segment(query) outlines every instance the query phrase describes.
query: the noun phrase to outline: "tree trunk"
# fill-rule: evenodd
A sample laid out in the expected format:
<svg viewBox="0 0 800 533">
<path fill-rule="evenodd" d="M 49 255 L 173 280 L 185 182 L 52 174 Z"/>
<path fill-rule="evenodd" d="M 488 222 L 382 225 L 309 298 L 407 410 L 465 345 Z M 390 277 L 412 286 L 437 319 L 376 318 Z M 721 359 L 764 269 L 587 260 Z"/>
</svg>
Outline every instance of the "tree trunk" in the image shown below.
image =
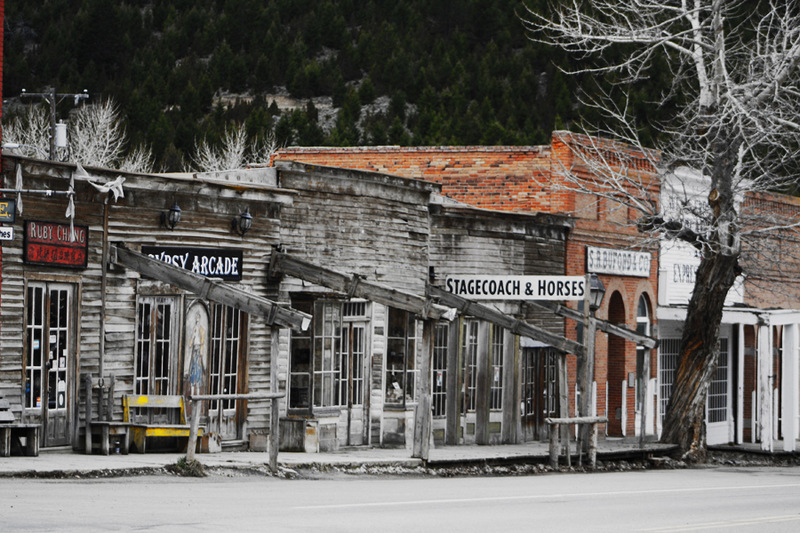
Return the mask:
<svg viewBox="0 0 800 533">
<path fill-rule="evenodd" d="M 695 287 L 687 312 L 672 392 L 663 427 L 662 441 L 678 445 L 683 459 L 690 462 L 701 462 L 705 460 L 706 448 L 705 440 L 704 409 L 710 379 L 716 367 L 719 350 L 719 333 L 725 299 L 740 270 L 737 254 L 710 253 L 704 256 L 697 271 Z"/>
</svg>

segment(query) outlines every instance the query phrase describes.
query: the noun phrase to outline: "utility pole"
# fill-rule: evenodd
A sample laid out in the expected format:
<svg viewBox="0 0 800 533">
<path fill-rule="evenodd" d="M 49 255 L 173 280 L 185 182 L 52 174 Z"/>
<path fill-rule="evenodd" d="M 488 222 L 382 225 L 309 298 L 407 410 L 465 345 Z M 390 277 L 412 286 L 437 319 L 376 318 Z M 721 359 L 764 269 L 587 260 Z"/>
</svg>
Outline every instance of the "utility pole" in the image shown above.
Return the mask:
<svg viewBox="0 0 800 533">
<path fill-rule="evenodd" d="M 50 127 L 49 150 L 49 160 L 56 160 L 56 130 L 57 126 L 56 121 L 56 114 L 57 104 L 65 98 L 70 97 L 74 99 L 74 105 L 77 106 L 81 100 L 89 99 L 88 89 L 80 93 L 56 93 L 54 88 L 51 87 L 48 92 L 36 93 L 29 93 L 23 88 L 20 96 L 23 98 L 28 97 L 39 97 L 49 104 L 50 108 Z"/>
</svg>

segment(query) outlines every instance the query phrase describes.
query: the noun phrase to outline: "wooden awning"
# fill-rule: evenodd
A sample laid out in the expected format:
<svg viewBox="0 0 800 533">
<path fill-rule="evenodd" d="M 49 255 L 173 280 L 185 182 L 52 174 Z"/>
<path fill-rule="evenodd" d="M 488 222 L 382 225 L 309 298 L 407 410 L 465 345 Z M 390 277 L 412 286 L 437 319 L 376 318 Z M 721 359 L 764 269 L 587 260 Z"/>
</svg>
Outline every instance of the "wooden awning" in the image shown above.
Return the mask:
<svg viewBox="0 0 800 533">
<path fill-rule="evenodd" d="M 264 317 L 268 325 L 276 325 L 302 331 L 310 326 L 311 316 L 291 308 L 283 307 L 268 299 L 250 293 L 224 282 L 212 279 L 149 257 L 141 253 L 122 246 L 110 245 L 109 250 L 109 262 L 129 268 L 149 277 L 183 289 L 204 298 L 239 309 L 249 314 Z"/>
<path fill-rule="evenodd" d="M 350 297 L 359 297 L 391 307 L 408 311 L 428 319 L 437 319 L 454 320 L 457 310 L 434 303 L 432 298 L 413 294 L 395 289 L 389 286 L 365 280 L 359 275 L 350 275 L 342 273 L 290 256 L 284 252 L 274 249 L 271 256 L 269 271 L 271 276 L 281 273 L 334 290 Z"/>
<path fill-rule="evenodd" d="M 462 313 L 481 319 L 502 327 L 516 334 L 537 340 L 563 352 L 571 353 L 582 358 L 584 354 L 584 345 L 512 317 L 495 309 L 453 294 L 437 287 L 430 287 L 430 293 L 442 304 L 454 307 Z"/>
<path fill-rule="evenodd" d="M 613 324 L 605 320 L 595 318 L 598 329 L 606 333 L 613 335 L 635 342 L 639 345 L 649 349 L 657 347 L 659 343 L 658 339 L 638 333 L 625 327 Z M 553 312 L 559 315 L 579 322 L 584 320 L 584 315 L 580 312 L 554 302 L 542 301 L 531 301 L 530 303 L 539 307 Z"/>
</svg>

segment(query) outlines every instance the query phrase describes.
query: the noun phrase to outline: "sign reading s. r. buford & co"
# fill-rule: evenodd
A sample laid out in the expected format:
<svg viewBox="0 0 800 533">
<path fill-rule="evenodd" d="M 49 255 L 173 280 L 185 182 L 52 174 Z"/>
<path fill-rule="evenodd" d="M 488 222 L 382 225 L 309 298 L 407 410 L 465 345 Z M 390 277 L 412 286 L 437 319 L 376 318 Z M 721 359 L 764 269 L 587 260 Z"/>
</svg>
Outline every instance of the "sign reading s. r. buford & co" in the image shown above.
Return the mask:
<svg viewBox="0 0 800 533">
<path fill-rule="evenodd" d="M 645 277 L 649 277 L 651 264 L 651 254 L 647 252 L 639 252 L 627 250 L 586 246 L 586 271 L 592 273 L 626 276 Z"/>
<path fill-rule="evenodd" d="M 88 227 L 75 225 L 71 228 L 69 224 L 37 221 L 25 221 L 25 238 L 23 259 L 25 263 L 73 268 L 83 268 L 87 267 L 88 247 Z"/>
<path fill-rule="evenodd" d="M 152 258 L 204 276 L 230 281 L 238 281 L 242 279 L 242 266 L 243 254 L 242 250 L 219 249 L 209 248 L 170 247 L 150 246 L 142 246 L 142 253 Z"/>
</svg>

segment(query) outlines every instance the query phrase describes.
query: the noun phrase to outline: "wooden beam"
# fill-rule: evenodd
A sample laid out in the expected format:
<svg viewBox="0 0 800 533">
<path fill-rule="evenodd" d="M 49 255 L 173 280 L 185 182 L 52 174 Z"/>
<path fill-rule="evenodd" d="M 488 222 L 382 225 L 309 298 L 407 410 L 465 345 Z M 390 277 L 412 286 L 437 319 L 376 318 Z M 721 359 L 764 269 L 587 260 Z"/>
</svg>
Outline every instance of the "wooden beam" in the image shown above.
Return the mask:
<svg viewBox="0 0 800 533">
<path fill-rule="evenodd" d="M 463 314 L 467 314 L 503 327 L 516 334 L 534 339 L 549 345 L 563 352 L 571 353 L 583 358 L 584 349 L 581 344 L 514 318 L 489 307 L 450 293 L 440 288 L 431 286 L 429 290 L 431 295 L 438 299 L 440 303 L 446 306 L 453 307 Z"/>
<path fill-rule="evenodd" d="M 283 307 L 270 300 L 250 293 L 233 286 L 151 258 L 143 254 L 121 246 L 109 245 L 109 261 L 137 271 L 147 276 L 186 290 L 207 299 L 239 309 L 253 315 L 264 317 L 269 325 L 277 325 L 303 331 L 307 329 L 311 320 L 311 315 L 289 308 Z"/>
<path fill-rule="evenodd" d="M 597 328 L 605 332 L 637 343 L 637 344 L 650 349 L 657 347 L 659 343 L 658 339 L 648 336 L 642 335 L 622 326 L 615 325 L 605 320 L 599 319 L 595 319 L 597 323 Z M 578 321 L 584 321 L 584 315 L 580 312 L 562 305 L 555 302 L 541 301 L 528 301 L 528 303 L 543 309 L 549 310 L 561 316 Z"/>
<path fill-rule="evenodd" d="M 362 298 L 398 309 L 409 311 L 423 318 L 452 320 L 455 316 L 455 310 L 433 303 L 432 299 L 398 290 L 375 282 L 366 281 L 361 276 L 344 274 L 288 255 L 284 252 L 273 250 L 270 262 L 270 275 L 281 273 L 309 282 L 314 283 L 352 297 Z"/>
</svg>

